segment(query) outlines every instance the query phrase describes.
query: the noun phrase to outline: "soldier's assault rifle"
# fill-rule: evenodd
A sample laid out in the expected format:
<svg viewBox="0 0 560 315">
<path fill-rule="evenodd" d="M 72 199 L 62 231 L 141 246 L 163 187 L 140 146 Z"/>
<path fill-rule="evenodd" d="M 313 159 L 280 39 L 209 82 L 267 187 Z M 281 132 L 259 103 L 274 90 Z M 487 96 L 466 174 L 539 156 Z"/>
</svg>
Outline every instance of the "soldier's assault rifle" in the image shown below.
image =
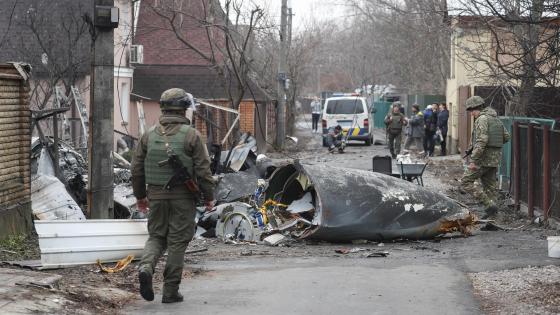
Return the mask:
<svg viewBox="0 0 560 315">
<path fill-rule="evenodd" d="M 465 150 L 465 155 L 461 158 L 464 159 L 468 157 L 472 154 L 473 150 L 473 148 L 469 148 L 471 149 Z"/>
<path fill-rule="evenodd" d="M 189 173 L 187 169 L 183 164 L 179 157 L 174 153 L 167 151 L 168 159 L 158 162 L 158 166 L 161 167 L 168 165 L 173 169 L 173 174 L 168 181 L 164 186 L 165 190 L 169 190 L 173 187 L 183 184 L 186 186 L 187 190 L 195 194 L 199 194 L 200 190 L 197 184 L 194 180 Z"/>
</svg>

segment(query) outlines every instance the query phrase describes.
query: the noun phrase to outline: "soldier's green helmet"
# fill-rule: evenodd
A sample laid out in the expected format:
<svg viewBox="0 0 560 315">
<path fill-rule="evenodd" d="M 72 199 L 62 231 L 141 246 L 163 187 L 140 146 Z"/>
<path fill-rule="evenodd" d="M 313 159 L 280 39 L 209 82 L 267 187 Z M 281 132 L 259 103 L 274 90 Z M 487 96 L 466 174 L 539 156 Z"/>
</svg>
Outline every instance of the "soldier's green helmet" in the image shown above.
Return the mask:
<svg viewBox="0 0 560 315">
<path fill-rule="evenodd" d="M 194 104 L 193 96 L 182 89 L 178 88 L 174 88 L 166 90 L 162 94 L 160 100 L 160 108 L 163 110 L 185 110 Z"/>
<path fill-rule="evenodd" d="M 475 95 L 471 97 L 466 100 L 466 110 L 468 111 L 478 109 L 485 106 L 485 102 L 483 98 Z"/>
</svg>

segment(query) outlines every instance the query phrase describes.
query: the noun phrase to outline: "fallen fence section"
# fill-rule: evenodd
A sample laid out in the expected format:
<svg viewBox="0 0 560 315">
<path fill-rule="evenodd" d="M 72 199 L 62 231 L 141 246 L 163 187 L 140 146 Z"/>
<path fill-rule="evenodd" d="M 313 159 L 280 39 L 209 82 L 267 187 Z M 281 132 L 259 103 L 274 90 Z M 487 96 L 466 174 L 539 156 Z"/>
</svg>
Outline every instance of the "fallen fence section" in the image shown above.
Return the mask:
<svg viewBox="0 0 560 315">
<path fill-rule="evenodd" d="M 42 268 L 58 268 L 76 265 L 91 264 L 95 263 L 98 259 L 104 262 L 115 262 L 129 255 L 133 255 L 138 259 L 141 255 L 146 241 L 148 237 L 147 220 L 97 220 L 75 221 L 59 221 L 35 220 L 35 226 L 39 239 Z"/>
</svg>

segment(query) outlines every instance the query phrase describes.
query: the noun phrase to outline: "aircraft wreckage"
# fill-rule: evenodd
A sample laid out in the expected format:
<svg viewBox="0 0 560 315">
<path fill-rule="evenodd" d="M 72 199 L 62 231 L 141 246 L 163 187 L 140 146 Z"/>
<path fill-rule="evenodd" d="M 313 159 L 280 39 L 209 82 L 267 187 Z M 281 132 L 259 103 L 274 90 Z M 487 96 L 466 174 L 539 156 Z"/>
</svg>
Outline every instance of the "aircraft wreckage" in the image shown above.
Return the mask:
<svg viewBox="0 0 560 315">
<path fill-rule="evenodd" d="M 241 203 L 223 204 L 216 228 L 217 236 L 227 239 L 258 241 L 274 233 L 290 234 L 294 238 L 326 240 L 336 242 L 362 239 L 376 241 L 401 238 L 408 239 L 429 239 L 446 233 L 461 232 L 468 236 L 470 227 L 476 224 L 477 220 L 476 216 L 454 201 L 439 193 L 403 180 L 374 172 L 321 165 L 298 164 L 297 162 L 277 169 L 272 175 L 265 190 L 253 206 Z"/>
</svg>

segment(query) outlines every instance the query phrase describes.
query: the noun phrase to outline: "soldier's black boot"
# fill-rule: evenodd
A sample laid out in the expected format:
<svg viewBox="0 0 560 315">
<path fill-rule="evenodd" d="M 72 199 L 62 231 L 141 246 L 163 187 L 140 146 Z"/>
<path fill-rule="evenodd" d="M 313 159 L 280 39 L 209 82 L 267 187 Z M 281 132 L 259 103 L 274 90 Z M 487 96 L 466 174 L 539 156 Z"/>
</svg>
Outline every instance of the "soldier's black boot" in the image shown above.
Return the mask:
<svg viewBox="0 0 560 315">
<path fill-rule="evenodd" d="M 146 300 L 149 301 L 153 301 L 154 299 L 154 293 L 152 285 L 152 275 L 146 271 L 142 269 L 139 273 L 140 291 L 141 296 Z"/>
<path fill-rule="evenodd" d="M 162 303 L 170 303 L 183 302 L 184 299 L 181 293 L 177 292 L 176 293 L 168 296 L 164 295 L 162 298 Z"/>
</svg>

